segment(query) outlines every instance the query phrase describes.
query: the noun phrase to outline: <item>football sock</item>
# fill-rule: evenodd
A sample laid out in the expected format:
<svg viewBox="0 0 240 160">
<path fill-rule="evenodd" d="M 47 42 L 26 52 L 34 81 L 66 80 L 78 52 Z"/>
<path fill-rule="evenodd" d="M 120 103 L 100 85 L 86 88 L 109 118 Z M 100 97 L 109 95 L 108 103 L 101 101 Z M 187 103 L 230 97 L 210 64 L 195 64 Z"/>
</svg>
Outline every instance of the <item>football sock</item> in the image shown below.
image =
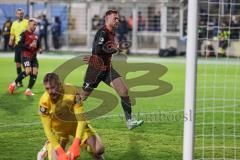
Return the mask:
<svg viewBox="0 0 240 160">
<path fill-rule="evenodd" d="M 131 115 L 132 111 L 131 104 L 129 97 L 129 96 L 125 97 L 121 97 L 121 101 L 122 107 L 123 108 L 126 120 L 131 119 Z"/>
<path fill-rule="evenodd" d="M 32 89 L 32 88 L 36 81 L 37 77 L 37 75 L 30 74 L 30 76 L 28 88 L 31 89 Z"/>
<path fill-rule="evenodd" d="M 18 76 L 22 73 L 22 70 L 21 65 L 20 67 L 16 67 L 17 72 Z M 22 83 L 22 80 L 20 80 L 19 83 Z"/>
<path fill-rule="evenodd" d="M 20 67 L 16 67 L 17 73 L 18 75 L 23 72 L 22 71 L 21 65 Z"/>
<path fill-rule="evenodd" d="M 27 75 L 25 71 L 21 72 L 18 76 L 15 81 L 16 84 L 19 83 L 23 82 L 22 81 Z"/>
</svg>

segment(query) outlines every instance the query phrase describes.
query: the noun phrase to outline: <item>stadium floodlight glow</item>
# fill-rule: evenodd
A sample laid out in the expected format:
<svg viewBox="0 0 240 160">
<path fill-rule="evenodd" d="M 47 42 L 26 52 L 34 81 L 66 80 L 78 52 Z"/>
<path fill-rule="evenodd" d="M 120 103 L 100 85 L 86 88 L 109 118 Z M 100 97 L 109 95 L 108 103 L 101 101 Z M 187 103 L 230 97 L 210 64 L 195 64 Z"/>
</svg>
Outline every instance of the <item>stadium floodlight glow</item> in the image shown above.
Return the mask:
<svg viewBox="0 0 240 160">
<path fill-rule="evenodd" d="M 192 0 L 188 1 L 188 15 L 187 46 L 186 66 L 185 93 L 185 104 L 184 115 L 188 115 L 192 117 L 184 121 L 184 132 L 183 153 L 183 160 L 191 160 L 193 159 L 194 151 L 194 131 L 195 113 L 195 109 L 196 87 L 196 71 L 197 65 L 196 67 L 197 57 L 197 25 L 198 5 L 198 1 L 196 0 Z"/>
</svg>

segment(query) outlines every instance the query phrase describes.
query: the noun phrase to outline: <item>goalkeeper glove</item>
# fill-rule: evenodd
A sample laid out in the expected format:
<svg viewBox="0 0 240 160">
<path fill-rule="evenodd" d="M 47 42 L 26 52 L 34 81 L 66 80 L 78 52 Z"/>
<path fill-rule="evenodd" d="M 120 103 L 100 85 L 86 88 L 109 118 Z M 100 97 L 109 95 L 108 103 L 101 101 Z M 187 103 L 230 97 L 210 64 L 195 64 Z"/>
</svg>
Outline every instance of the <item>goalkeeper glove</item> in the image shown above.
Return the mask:
<svg viewBox="0 0 240 160">
<path fill-rule="evenodd" d="M 69 160 L 67 155 L 61 146 L 56 149 L 57 156 L 57 160 Z"/>
<path fill-rule="evenodd" d="M 67 153 L 68 153 L 69 156 L 70 154 L 70 160 L 74 160 L 76 157 L 80 156 L 80 148 L 81 140 L 78 138 L 74 138 L 73 142 L 70 148 L 69 148 Z"/>
</svg>

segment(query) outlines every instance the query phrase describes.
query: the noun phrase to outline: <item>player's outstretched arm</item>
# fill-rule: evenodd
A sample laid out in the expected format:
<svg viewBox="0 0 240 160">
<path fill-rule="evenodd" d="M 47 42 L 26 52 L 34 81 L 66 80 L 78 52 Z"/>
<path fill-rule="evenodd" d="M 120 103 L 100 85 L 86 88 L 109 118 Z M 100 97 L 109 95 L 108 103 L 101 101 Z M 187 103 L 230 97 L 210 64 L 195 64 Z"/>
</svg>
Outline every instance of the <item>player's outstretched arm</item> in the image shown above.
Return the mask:
<svg viewBox="0 0 240 160">
<path fill-rule="evenodd" d="M 79 116 L 82 115 L 83 111 L 82 103 L 80 99 L 80 97 L 78 94 L 77 98 L 78 99 L 74 101 L 77 103 L 74 105 L 74 112 L 78 121 L 78 123 L 76 131 L 75 137 L 72 144 L 69 148 L 67 154 L 69 158 L 69 160 L 73 160 L 78 157 L 80 156 L 80 150 L 81 138 L 83 134 L 84 130 L 86 126 L 86 122 L 83 116 Z"/>
<path fill-rule="evenodd" d="M 49 141 L 53 146 L 55 149 L 59 146 L 60 146 L 60 145 L 57 140 L 53 133 L 52 133 L 51 129 L 50 125 L 51 127 L 51 121 L 49 116 L 41 116 L 41 120 L 43 125 L 44 131 Z"/>
<path fill-rule="evenodd" d="M 47 138 L 54 148 L 57 154 L 57 160 L 69 160 L 67 156 L 67 155 L 64 150 L 58 142 L 56 138 L 52 132 L 51 129 L 50 125 L 51 121 L 49 116 L 47 115 L 41 115 L 41 119 L 45 133 L 47 137 Z"/>
</svg>

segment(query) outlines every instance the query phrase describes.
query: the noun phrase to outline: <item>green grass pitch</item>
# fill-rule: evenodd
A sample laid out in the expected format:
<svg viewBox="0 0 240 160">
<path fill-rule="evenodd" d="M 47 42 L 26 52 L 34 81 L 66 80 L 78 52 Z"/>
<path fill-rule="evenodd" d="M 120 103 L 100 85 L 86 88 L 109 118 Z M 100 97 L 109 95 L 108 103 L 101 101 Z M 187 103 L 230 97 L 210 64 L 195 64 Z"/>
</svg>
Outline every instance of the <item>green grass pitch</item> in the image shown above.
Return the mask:
<svg viewBox="0 0 240 160">
<path fill-rule="evenodd" d="M 142 160 L 171 160 L 182 159 L 183 129 L 183 121 L 185 75 L 185 60 L 180 58 L 162 59 L 157 60 L 157 56 L 150 59 L 155 59 L 154 63 L 162 64 L 169 69 L 162 77 L 158 78 L 171 84 L 173 88 L 169 93 L 159 96 L 147 98 L 136 98 L 136 104 L 133 108 L 133 112 L 136 113 L 136 117 L 141 117 L 146 121 L 144 125 L 131 131 L 128 131 L 122 116 L 122 109 L 120 104 L 112 111 L 104 117 L 90 121 L 102 139 L 105 149 L 105 158 L 108 160 L 131 160 L 135 159 Z M 7 91 L 8 86 L 16 77 L 15 66 L 13 62 L 13 58 L 0 57 L 0 124 L 0 160 L 31 160 L 36 159 L 37 152 L 40 150 L 46 139 L 38 114 L 38 104 L 39 98 L 44 91 L 42 80 L 45 73 L 52 71 L 65 62 L 67 59 L 41 58 L 39 60 L 40 67 L 38 79 L 33 89 L 35 96 L 31 97 L 27 97 L 23 94 L 24 88 L 17 89 L 14 95 L 9 95 Z M 239 69 L 236 69 L 236 65 L 231 65 L 219 64 L 217 69 L 215 64 L 201 64 L 197 67 L 200 75 L 198 79 L 198 92 L 197 111 L 199 111 L 197 118 L 196 135 L 197 133 L 195 158 L 201 158 L 203 154 L 207 157 L 212 157 L 212 150 L 207 148 L 203 151 L 202 146 L 212 146 L 214 139 L 214 145 L 222 147 L 223 144 L 231 149 L 226 149 L 225 155 L 230 158 L 239 157 L 240 132 L 239 125 L 233 125 L 240 122 L 239 107 L 233 107 L 240 101 L 225 101 L 219 100 L 211 101 L 211 98 L 221 99 L 239 99 L 239 90 L 236 91 L 236 87 L 239 87 L 239 82 L 235 81 Z M 86 65 L 73 71 L 65 81 L 65 82 L 80 86 L 82 86 Z M 231 137 L 220 138 L 216 137 L 206 136 L 203 143 L 201 135 L 203 132 L 207 135 L 214 133 L 233 135 L 239 135 L 234 139 Z M 90 97 L 84 104 L 86 110 L 92 109 L 91 106 L 95 106 L 101 101 Z M 207 125 L 203 126 L 201 122 L 211 123 L 212 121 L 222 123 L 224 114 L 224 120 L 229 121 L 232 125 Z M 103 83 L 101 83 L 98 89 L 109 92 L 116 95 L 114 91 Z M 128 79 L 142 75 L 144 72 L 134 72 L 127 75 Z M 223 150 L 215 148 L 215 157 L 223 157 Z M 81 159 L 93 159 L 83 150 L 82 150 Z M 137 90 L 149 90 L 148 86 L 142 86 L 133 88 Z M 214 112 L 214 120 L 213 117 L 213 111 L 223 111 L 223 107 L 213 107 L 216 106 L 228 106 L 225 110 L 230 112 Z M 203 90 L 204 86 L 207 87 L 222 86 L 218 88 Z M 27 87 L 28 77 L 24 81 L 24 86 Z M 208 79 L 204 78 L 203 73 L 209 74 Z M 142 61 L 147 60 L 149 57 L 142 57 Z M 224 76 L 225 73 L 232 78 Z M 204 111 L 202 107 L 208 108 Z M 235 119 L 231 117 L 235 114 Z M 235 148 L 230 148 L 235 144 Z M 205 101 L 201 100 L 205 98 Z M 139 113 L 145 113 L 144 115 Z"/>
</svg>

